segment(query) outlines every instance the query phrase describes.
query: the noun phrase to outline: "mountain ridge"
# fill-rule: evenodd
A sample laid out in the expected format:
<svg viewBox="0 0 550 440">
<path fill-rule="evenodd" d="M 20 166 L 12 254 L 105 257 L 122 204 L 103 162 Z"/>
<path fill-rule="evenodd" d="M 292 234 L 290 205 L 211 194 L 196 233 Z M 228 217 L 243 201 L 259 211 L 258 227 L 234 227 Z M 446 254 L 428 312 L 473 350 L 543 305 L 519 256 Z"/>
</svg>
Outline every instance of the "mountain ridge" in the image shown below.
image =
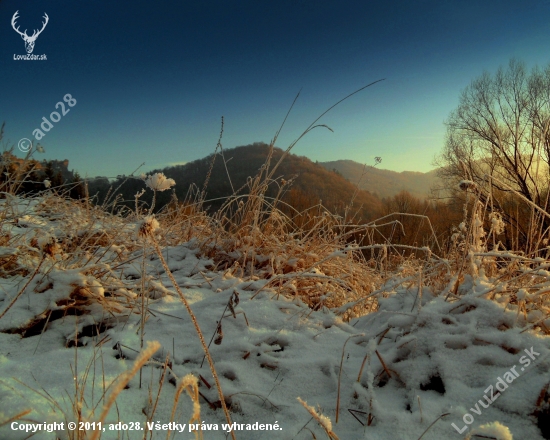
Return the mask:
<svg viewBox="0 0 550 440">
<path fill-rule="evenodd" d="M 346 215 L 346 207 L 354 199 L 352 212 L 357 212 L 363 220 L 373 218 L 380 213 L 382 206 L 379 198 L 365 190 L 356 191 L 356 186 L 340 174 L 315 163 L 308 158 L 290 153 L 281 162 L 266 193 L 267 198 L 276 198 L 283 181 L 292 181 L 292 186 L 286 186 L 281 196 L 283 202 L 300 211 L 321 203 L 332 212 L 341 215 Z M 174 192 L 180 201 L 185 199 L 189 188 L 196 193 L 202 190 L 208 174 L 209 178 L 206 190 L 206 205 L 210 212 L 216 211 L 223 203 L 225 199 L 233 194 L 233 189 L 243 188 L 238 194 L 246 194 L 253 178 L 264 165 L 270 150 L 269 145 L 260 142 L 223 150 L 224 156 L 216 155 L 212 171 L 209 171 L 215 154 L 184 164 L 153 170 L 147 174 L 164 173 L 166 177 L 174 179 L 175 183 Z M 114 188 L 121 186 L 117 191 L 129 205 L 133 206 L 134 195 L 144 187 L 143 181 L 136 177 L 129 179 L 124 175 L 112 182 L 97 180 L 90 184 L 91 194 L 98 192 L 100 201 L 107 193 L 110 186 Z M 170 202 L 171 194 L 167 191 L 156 195 L 156 207 L 160 208 Z M 274 147 L 272 152 L 271 169 L 285 153 L 281 148 Z M 152 194 L 147 191 L 139 200 L 150 205 Z"/>
<path fill-rule="evenodd" d="M 437 169 L 432 170 L 426 173 L 414 171 L 406 171 L 398 172 L 361 164 L 352 160 L 344 159 L 335 161 L 318 162 L 318 164 L 329 170 L 337 172 L 352 183 L 361 189 L 377 195 L 381 198 L 391 197 L 404 190 L 408 191 L 412 195 L 418 198 L 425 198 L 429 196 L 430 190 L 438 182 Z"/>
</svg>

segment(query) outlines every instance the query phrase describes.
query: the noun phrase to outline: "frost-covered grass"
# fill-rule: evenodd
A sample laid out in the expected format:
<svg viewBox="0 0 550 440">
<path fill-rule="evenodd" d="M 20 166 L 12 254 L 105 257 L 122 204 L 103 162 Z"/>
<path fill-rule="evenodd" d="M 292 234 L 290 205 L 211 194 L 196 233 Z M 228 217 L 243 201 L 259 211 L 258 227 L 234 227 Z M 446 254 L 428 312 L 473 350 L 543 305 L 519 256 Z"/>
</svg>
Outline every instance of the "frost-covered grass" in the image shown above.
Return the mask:
<svg viewBox="0 0 550 440">
<path fill-rule="evenodd" d="M 32 438 L 146 438 L 166 438 L 167 430 L 155 430 L 155 424 L 204 424 L 202 432 L 174 433 L 172 438 L 255 438 L 301 439 L 329 437 L 342 439 L 371 438 L 380 439 L 549 438 L 550 273 L 548 260 L 492 247 L 478 209 L 458 228 L 453 249 L 444 257 L 425 248 L 417 250 L 417 257 L 401 258 L 385 240 L 356 243 L 350 239 L 361 227 L 368 239 L 374 224 L 344 228 L 343 221 L 320 208 L 310 213 L 310 220 L 299 228 L 252 184 L 248 197 L 233 197 L 217 216 L 208 217 L 195 202 L 174 206 L 153 217 L 146 208 L 128 215 L 116 215 L 86 202 L 69 201 L 51 190 L 33 199 L 6 194 L 0 201 L 0 350 L 0 436 L 7 439 L 24 439 L 30 434 L 10 429 L 13 423 L 65 422 L 65 428 L 55 434 L 39 431 Z M 484 399 L 485 391 L 514 366 L 519 374 L 493 403 Z M 104 422 L 105 432 L 68 431 L 69 421 Z M 118 423 L 138 422 L 145 430 L 118 432 L 107 428 Z M 266 432 L 246 430 L 254 422 L 282 429 Z M 538 354 L 527 367 L 521 360 L 527 350 Z M 202 335 L 213 366 L 208 365 L 196 327 Z M 230 434 L 222 430 L 224 424 L 235 426 Z"/>
</svg>

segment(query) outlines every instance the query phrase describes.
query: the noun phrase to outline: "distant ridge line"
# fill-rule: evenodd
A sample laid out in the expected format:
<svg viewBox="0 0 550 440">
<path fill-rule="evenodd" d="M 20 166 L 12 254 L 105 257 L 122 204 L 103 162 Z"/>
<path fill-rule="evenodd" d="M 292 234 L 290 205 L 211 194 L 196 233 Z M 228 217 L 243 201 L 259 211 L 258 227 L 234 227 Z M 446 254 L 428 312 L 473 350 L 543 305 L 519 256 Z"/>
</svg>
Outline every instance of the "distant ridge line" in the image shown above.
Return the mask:
<svg viewBox="0 0 550 440">
<path fill-rule="evenodd" d="M 334 161 L 318 162 L 318 164 L 329 170 L 335 170 L 348 180 L 355 185 L 359 182 L 359 188 L 370 192 L 377 195 L 382 198 L 391 197 L 404 190 L 419 198 L 427 198 L 430 194 L 430 189 L 438 183 L 437 169 L 425 173 L 414 171 L 406 171 L 398 172 L 371 166 L 367 166 L 364 177 L 360 179 L 364 169 L 364 165 L 349 159 L 343 159 Z"/>
</svg>

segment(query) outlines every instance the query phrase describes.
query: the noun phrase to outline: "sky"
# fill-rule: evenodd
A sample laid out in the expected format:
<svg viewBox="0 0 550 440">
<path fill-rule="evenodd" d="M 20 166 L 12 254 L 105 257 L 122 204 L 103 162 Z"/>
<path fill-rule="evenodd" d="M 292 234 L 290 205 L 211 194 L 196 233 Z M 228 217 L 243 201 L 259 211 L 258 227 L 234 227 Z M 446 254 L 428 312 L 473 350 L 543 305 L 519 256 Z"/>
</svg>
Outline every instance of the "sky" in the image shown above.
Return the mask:
<svg viewBox="0 0 550 440">
<path fill-rule="evenodd" d="M 286 149 L 325 110 L 350 93 L 374 81 L 385 79 L 336 106 L 319 121 L 332 129 L 317 128 L 301 139 L 291 152 L 315 161 L 352 160 L 373 165 L 376 155 L 382 158 L 381 168 L 425 172 L 434 168 L 434 157 L 441 152 L 445 141 L 445 121 L 458 104 L 461 91 L 484 71 L 494 72 L 514 57 L 524 61 L 528 68 L 548 65 L 550 58 L 550 0 L 484 0 L 352 1 L 300 0 L 254 1 L 148 2 L 66 1 L 30 1 L 0 0 L 0 123 L 6 122 L 2 149 L 12 148 L 21 158 L 25 154 L 17 149 L 40 142 L 46 153 L 33 152 L 36 159 L 70 159 L 70 168 L 87 177 L 129 174 L 145 162 L 139 172 L 203 158 L 215 150 L 224 116 L 223 147 L 227 149 L 260 141 L 269 142 L 279 128 L 296 95 L 301 92 L 275 145 Z M 32 55 L 46 55 L 46 60 L 22 60 L 26 44 L 10 23 L 18 10 L 15 27 L 31 36 L 48 15 L 47 25 L 36 39 Z M 36 134 L 45 117 L 51 122 L 41 139 Z"/>
</svg>

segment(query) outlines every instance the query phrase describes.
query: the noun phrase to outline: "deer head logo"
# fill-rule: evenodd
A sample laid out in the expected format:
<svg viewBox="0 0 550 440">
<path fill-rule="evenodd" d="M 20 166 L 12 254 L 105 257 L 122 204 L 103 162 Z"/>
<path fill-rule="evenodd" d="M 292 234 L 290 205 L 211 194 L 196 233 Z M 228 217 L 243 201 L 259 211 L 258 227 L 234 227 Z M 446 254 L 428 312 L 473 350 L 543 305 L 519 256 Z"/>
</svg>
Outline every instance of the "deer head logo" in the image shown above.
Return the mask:
<svg viewBox="0 0 550 440">
<path fill-rule="evenodd" d="M 41 23 L 43 24 L 41 31 L 34 30 L 33 34 L 30 36 L 27 35 L 26 28 L 24 32 L 20 32 L 18 26 L 16 29 L 16 21 L 18 17 L 18 10 L 12 17 L 11 23 L 14 30 L 19 34 L 20 34 L 25 43 L 25 48 L 28 54 L 32 54 L 36 40 L 40 34 L 44 30 L 49 20 L 48 14 L 44 13 L 45 22 Z"/>
</svg>

